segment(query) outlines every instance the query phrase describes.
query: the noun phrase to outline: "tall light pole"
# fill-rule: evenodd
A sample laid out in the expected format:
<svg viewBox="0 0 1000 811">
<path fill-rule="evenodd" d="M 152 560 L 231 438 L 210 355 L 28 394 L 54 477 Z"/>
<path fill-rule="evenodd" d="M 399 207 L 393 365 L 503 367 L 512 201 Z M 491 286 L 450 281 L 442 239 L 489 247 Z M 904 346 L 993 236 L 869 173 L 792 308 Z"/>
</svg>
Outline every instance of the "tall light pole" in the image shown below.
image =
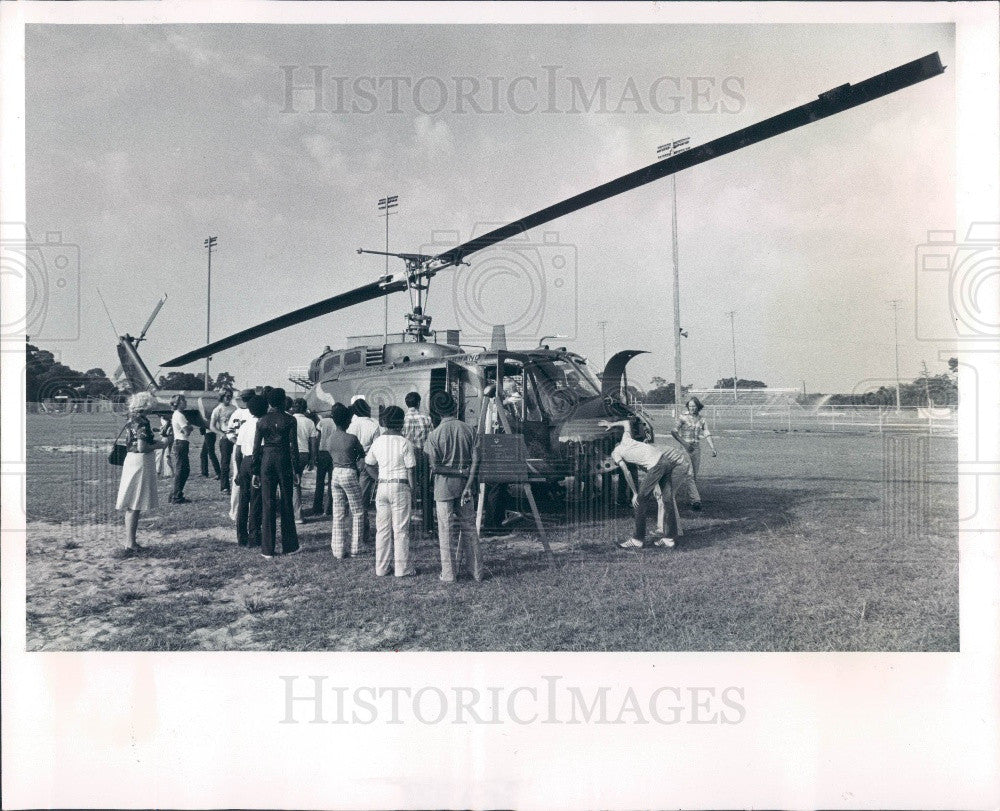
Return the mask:
<svg viewBox="0 0 1000 811">
<path fill-rule="evenodd" d="M 207 250 L 207 288 L 206 311 L 206 344 L 210 343 L 210 322 L 211 300 L 211 259 L 212 253 L 217 243 L 217 237 L 211 236 L 204 240 L 204 245 Z M 210 388 L 209 377 L 210 358 L 206 356 L 205 366 L 204 390 L 208 392 Z"/>
<path fill-rule="evenodd" d="M 677 206 L 676 174 L 672 174 L 671 178 L 672 184 L 672 219 L 671 223 L 672 243 L 674 334 L 674 364 L 675 368 L 674 381 L 675 386 L 674 395 L 675 406 L 679 412 L 682 395 L 682 383 L 681 346 L 682 329 L 680 319 L 680 294 L 679 271 Z M 669 143 L 661 145 L 657 148 L 657 159 L 667 158 L 689 149 L 689 136 Z"/>
<path fill-rule="evenodd" d="M 893 312 L 894 334 L 895 371 L 896 387 L 896 411 L 898 412 L 901 408 L 900 385 L 899 354 L 898 323 L 898 311 L 902 302 L 898 299 L 892 299 L 889 303 Z"/>
<path fill-rule="evenodd" d="M 398 204 L 398 196 L 387 196 L 378 200 L 378 211 L 384 212 L 385 222 L 385 227 L 386 275 L 389 276 L 389 216 Z M 388 296 L 384 296 L 384 323 L 383 344 L 387 343 L 388 329 Z"/>
<path fill-rule="evenodd" d="M 606 348 L 605 331 L 607 323 L 606 319 L 598 322 L 598 326 L 600 327 L 602 336 L 602 356 L 603 360 L 602 365 L 602 369 L 607 365 Z"/>
<path fill-rule="evenodd" d="M 738 402 L 737 387 L 736 347 L 735 334 L 735 328 L 734 321 L 735 311 L 730 311 L 726 314 L 729 316 L 731 323 L 732 347 L 733 355 L 733 383 L 734 403 Z"/>
</svg>

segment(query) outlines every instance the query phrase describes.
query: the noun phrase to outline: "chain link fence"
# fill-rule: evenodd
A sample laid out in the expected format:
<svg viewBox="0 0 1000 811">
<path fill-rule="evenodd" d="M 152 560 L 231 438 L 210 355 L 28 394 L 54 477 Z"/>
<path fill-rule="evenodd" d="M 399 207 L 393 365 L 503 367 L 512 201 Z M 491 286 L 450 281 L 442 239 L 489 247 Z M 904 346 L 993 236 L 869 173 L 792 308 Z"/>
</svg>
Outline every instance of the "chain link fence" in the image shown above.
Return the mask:
<svg viewBox="0 0 1000 811">
<path fill-rule="evenodd" d="M 103 399 L 81 399 L 79 400 L 50 400 L 39 402 L 26 402 L 26 410 L 27 414 L 48 414 L 57 415 L 110 413 L 123 414 L 127 413 L 127 405 L 125 401 L 119 402 Z"/>
<path fill-rule="evenodd" d="M 837 406 L 825 405 L 818 408 L 791 404 L 762 405 L 758 404 L 706 405 L 702 413 L 712 431 L 736 430 L 829 433 L 861 433 L 912 432 L 932 435 L 957 436 L 957 407 L 905 407 L 898 409 L 885 406 Z M 669 434 L 676 424 L 676 413 L 674 405 L 644 405 L 643 409 L 651 418 L 658 435 Z"/>
</svg>

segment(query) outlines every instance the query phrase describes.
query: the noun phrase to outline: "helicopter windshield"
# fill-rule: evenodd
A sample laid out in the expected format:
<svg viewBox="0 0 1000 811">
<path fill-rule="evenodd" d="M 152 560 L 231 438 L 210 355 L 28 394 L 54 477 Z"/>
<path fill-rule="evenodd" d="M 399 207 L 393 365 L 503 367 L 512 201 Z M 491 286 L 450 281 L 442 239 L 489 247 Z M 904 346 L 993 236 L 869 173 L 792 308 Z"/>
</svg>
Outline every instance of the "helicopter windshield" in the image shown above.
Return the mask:
<svg viewBox="0 0 1000 811">
<path fill-rule="evenodd" d="M 531 370 L 542 396 L 549 398 L 557 392 L 566 392 L 572 395 L 575 401 L 587 400 L 600 396 L 600 391 L 586 366 L 579 365 L 566 358 L 534 358 L 531 364 Z"/>
</svg>

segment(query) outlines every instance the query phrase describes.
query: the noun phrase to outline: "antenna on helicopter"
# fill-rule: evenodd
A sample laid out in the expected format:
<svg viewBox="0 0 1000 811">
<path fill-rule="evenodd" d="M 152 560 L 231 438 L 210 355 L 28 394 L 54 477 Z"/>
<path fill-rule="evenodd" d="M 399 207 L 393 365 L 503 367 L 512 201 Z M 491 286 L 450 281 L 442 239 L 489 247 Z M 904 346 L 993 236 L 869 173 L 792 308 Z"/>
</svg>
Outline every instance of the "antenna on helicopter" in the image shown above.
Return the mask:
<svg viewBox="0 0 1000 811">
<path fill-rule="evenodd" d="M 118 338 L 119 334 L 111 316 L 110 312 L 104 299 L 99 288 L 97 288 L 97 292 L 100 299 L 102 303 L 102 305 L 111 325 L 116 338 Z"/>
</svg>

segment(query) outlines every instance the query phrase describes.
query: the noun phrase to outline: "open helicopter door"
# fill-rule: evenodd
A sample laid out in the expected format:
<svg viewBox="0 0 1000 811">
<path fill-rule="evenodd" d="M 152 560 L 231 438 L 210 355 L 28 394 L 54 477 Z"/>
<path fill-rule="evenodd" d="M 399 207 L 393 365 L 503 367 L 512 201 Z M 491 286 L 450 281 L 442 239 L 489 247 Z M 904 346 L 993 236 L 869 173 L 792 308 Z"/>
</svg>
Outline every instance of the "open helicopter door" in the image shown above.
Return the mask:
<svg viewBox="0 0 1000 811">
<path fill-rule="evenodd" d="M 552 554 L 529 481 L 530 467 L 525 436 L 522 431 L 525 426 L 527 387 L 532 384 L 527 375 L 528 356 L 502 350 L 498 352 L 495 370 L 495 388 L 492 398 L 484 397 L 483 412 L 495 415 L 500 431 L 495 431 L 491 418 L 481 418 L 479 422 L 480 465 L 479 469 L 480 491 L 477 512 L 477 530 L 481 528 L 487 483 L 503 486 L 515 484 L 521 488 L 530 507 L 541 543 L 551 562 Z M 520 388 L 520 400 L 514 398 L 516 388 Z M 492 406 L 487 409 L 487 399 L 492 399 Z M 514 408 L 507 410 L 511 400 Z M 505 380 L 509 390 L 505 393 Z M 511 360 L 519 366 L 508 364 Z"/>
<path fill-rule="evenodd" d="M 466 401 L 464 383 L 467 377 L 465 369 L 460 365 L 451 361 L 446 361 L 445 366 L 431 369 L 428 399 L 428 410 L 435 428 L 440 422 L 441 414 L 437 405 L 441 394 L 445 392 L 451 395 L 457 405 L 457 416 L 459 420 L 465 421 L 466 417 L 465 412 Z"/>
<path fill-rule="evenodd" d="M 625 383 L 624 378 L 626 367 L 630 360 L 639 354 L 649 353 L 645 350 L 622 350 L 611 357 L 607 362 L 601 376 L 602 392 L 603 397 L 616 397 L 624 400 Z"/>
</svg>

